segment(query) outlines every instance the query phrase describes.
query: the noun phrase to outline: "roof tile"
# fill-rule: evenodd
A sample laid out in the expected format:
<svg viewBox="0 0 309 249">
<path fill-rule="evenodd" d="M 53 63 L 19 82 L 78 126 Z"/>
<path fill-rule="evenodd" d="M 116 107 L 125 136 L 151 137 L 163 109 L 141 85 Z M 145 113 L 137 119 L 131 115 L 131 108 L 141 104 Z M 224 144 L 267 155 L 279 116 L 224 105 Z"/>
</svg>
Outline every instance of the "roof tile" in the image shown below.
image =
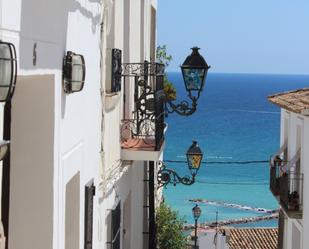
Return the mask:
<svg viewBox="0 0 309 249">
<path fill-rule="evenodd" d="M 309 88 L 302 88 L 304 89 L 300 89 L 287 92 L 280 93 L 273 95 L 269 96 L 268 99 L 271 102 L 289 111 L 302 114 L 308 116 L 309 116 Z"/>
<path fill-rule="evenodd" d="M 225 228 L 223 229 L 228 236 L 229 234 L 229 239 L 228 243 L 231 249 L 277 249 L 278 233 L 278 228 Z"/>
</svg>

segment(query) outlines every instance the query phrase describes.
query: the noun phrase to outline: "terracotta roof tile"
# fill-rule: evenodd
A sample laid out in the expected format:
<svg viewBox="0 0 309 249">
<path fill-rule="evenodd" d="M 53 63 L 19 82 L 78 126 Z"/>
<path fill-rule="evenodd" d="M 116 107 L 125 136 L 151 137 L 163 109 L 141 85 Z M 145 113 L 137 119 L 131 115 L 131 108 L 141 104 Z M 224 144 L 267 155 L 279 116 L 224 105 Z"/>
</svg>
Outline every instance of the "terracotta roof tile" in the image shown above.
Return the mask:
<svg viewBox="0 0 309 249">
<path fill-rule="evenodd" d="M 271 102 L 285 109 L 293 112 L 302 114 L 308 116 L 309 116 L 309 88 L 302 88 L 304 89 L 300 89 L 292 91 L 280 93 L 273 95 L 269 96 L 268 99 Z"/>
<path fill-rule="evenodd" d="M 226 235 L 229 235 L 229 240 L 228 242 L 230 249 L 277 249 L 278 232 L 278 228 L 224 228 Z"/>
</svg>

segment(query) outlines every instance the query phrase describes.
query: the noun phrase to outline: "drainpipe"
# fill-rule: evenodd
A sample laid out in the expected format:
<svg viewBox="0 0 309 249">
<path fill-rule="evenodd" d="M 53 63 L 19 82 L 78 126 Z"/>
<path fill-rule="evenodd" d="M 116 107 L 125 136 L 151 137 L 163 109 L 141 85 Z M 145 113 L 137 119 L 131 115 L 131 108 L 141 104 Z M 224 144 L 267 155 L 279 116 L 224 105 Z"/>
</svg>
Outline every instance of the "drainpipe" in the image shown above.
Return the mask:
<svg viewBox="0 0 309 249">
<path fill-rule="evenodd" d="M 156 233 L 155 214 L 155 195 L 154 190 L 155 192 L 154 183 L 154 177 L 155 169 L 154 171 L 155 165 L 154 161 L 149 161 L 149 249 L 156 249 Z"/>
</svg>

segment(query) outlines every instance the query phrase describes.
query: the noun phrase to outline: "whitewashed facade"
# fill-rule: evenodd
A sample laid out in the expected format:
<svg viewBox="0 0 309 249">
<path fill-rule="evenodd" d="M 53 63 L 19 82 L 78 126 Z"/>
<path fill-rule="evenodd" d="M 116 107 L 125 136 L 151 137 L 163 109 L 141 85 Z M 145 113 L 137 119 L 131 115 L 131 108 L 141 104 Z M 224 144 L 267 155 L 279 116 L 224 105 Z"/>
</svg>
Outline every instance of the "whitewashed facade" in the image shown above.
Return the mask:
<svg viewBox="0 0 309 249">
<path fill-rule="evenodd" d="M 279 222 L 279 249 L 304 249 L 309 248 L 309 238 L 307 235 L 309 231 L 309 167 L 309 129 L 308 104 L 306 101 L 309 92 L 307 88 L 299 90 L 271 96 L 268 99 L 281 107 L 281 128 L 280 135 L 281 147 L 277 154 L 282 161 L 279 167 L 272 166 L 271 169 L 279 168 L 270 180 L 270 188 L 277 198 L 281 208 Z M 273 156 L 272 165 L 276 163 Z"/>
<path fill-rule="evenodd" d="M 10 249 L 42 249 L 111 248 L 114 242 L 114 248 L 135 249 L 148 249 L 150 220 L 149 199 L 149 176 L 149 164 L 156 166 L 156 161 L 162 157 L 163 142 L 156 151 L 137 149 L 123 149 L 120 129 L 125 110 L 129 119 L 134 107 L 134 81 L 122 82 L 122 90 L 111 93 L 111 52 L 113 48 L 122 49 L 122 62 L 141 62 L 155 60 L 156 39 L 156 16 L 157 0 L 28 0 L 0 0 L 0 39 L 14 44 L 17 50 L 18 70 L 17 86 L 12 101 L 10 184 L 9 221 L 9 230 L 4 232 Z M 68 50 L 84 55 L 86 66 L 86 77 L 84 89 L 80 92 L 67 95 L 63 90 L 62 74 L 63 58 Z M 93 186 L 93 206 L 86 205 L 91 198 L 86 200 L 86 186 Z M 116 239 L 113 243 L 113 228 L 116 229 Z M 119 240 L 120 248 L 115 245 Z"/>
<path fill-rule="evenodd" d="M 199 248 L 200 249 L 228 249 L 230 248 L 228 244 L 228 239 L 226 235 L 224 235 L 220 232 L 215 229 L 209 229 L 204 231 L 200 230 L 198 234 L 198 240 L 197 244 Z"/>
</svg>

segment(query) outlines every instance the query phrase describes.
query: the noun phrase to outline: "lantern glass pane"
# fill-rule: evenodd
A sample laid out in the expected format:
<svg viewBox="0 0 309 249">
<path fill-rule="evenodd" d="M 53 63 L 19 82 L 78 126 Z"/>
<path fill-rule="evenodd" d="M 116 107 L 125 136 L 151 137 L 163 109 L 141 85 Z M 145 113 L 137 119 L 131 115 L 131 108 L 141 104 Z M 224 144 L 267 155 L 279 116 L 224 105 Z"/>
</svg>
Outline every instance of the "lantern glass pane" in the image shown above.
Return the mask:
<svg viewBox="0 0 309 249">
<path fill-rule="evenodd" d="M 189 155 L 187 156 L 188 160 L 189 168 L 192 169 L 199 169 L 201 162 L 202 156 L 200 155 Z"/>
<path fill-rule="evenodd" d="M 5 44 L 0 44 L 0 101 L 6 100 L 12 77 L 12 64 L 13 62 L 11 56 L 10 49 L 9 45 Z"/>
<path fill-rule="evenodd" d="M 3 144 L 5 145 L 1 145 L 0 150 L 0 161 L 4 158 L 8 150 L 8 144 Z"/>
<path fill-rule="evenodd" d="M 78 86 L 73 86 L 73 84 L 77 84 L 80 88 L 80 82 L 84 81 L 83 80 L 84 71 L 84 67 L 83 62 L 81 56 L 73 56 L 72 59 L 72 89 Z"/>
<path fill-rule="evenodd" d="M 73 92 L 80 91 L 82 89 L 83 85 L 83 83 L 81 82 L 75 82 L 73 81 L 71 85 L 71 91 Z"/>
<path fill-rule="evenodd" d="M 0 102 L 2 101 L 6 101 L 6 100 L 8 96 L 9 90 L 9 86 L 5 87 L 0 87 Z"/>
<path fill-rule="evenodd" d="M 202 89 L 204 76 L 205 72 L 205 69 L 187 68 L 183 68 L 183 75 L 187 90 L 197 90 L 197 91 Z"/>
<path fill-rule="evenodd" d="M 201 213 L 201 208 L 197 206 L 195 206 L 192 210 L 193 215 L 194 219 L 198 219 L 200 217 Z"/>
</svg>

